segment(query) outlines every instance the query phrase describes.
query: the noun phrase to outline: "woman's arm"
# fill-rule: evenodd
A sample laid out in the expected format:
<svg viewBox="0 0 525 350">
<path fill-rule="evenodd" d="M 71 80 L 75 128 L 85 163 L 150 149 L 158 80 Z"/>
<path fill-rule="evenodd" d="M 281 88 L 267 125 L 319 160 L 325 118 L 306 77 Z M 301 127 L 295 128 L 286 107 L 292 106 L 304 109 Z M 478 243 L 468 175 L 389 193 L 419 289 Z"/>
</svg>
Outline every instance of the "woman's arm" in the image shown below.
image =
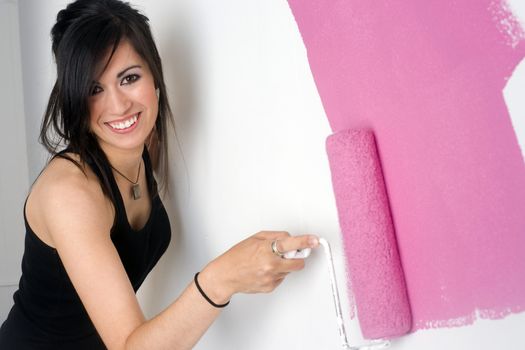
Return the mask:
<svg viewBox="0 0 525 350">
<path fill-rule="evenodd" d="M 278 286 L 289 272 L 299 270 L 304 267 L 304 260 L 288 260 L 282 259 L 273 254 L 271 250 L 271 242 L 275 239 L 279 239 L 279 250 L 284 251 L 317 246 L 317 239 L 312 236 L 291 237 L 285 232 L 260 232 L 241 242 L 206 266 L 204 270 L 199 274 L 199 283 L 207 295 L 217 304 L 222 304 L 228 301 L 235 293 L 242 292 L 249 293 L 270 292 Z M 128 339 L 127 349 L 142 349 L 146 348 L 163 349 L 191 349 L 197 342 L 219 314 L 221 309 L 215 308 L 206 301 L 196 287 L 192 281 L 179 298 L 160 314 L 151 320 L 143 324 L 134 331 Z M 150 347 L 153 343 L 157 347 Z"/>
<path fill-rule="evenodd" d="M 210 305 L 200 294 L 192 281 L 178 299 L 157 316 L 146 322 L 130 282 L 109 234 L 113 219 L 111 210 L 97 183 L 82 176 L 67 176 L 46 187 L 44 195 L 40 197 L 47 230 L 51 237 L 67 272 L 91 319 L 108 349 L 191 349 L 219 314 L 220 310 Z M 271 291 L 283 280 L 287 273 L 304 268 L 303 260 L 282 260 L 271 252 L 271 242 L 275 239 L 280 239 L 278 248 L 283 251 L 315 246 L 315 242 L 309 242 L 310 236 L 290 237 L 286 232 L 261 232 L 239 243 L 206 266 L 198 277 L 201 287 L 214 302 L 219 304 L 228 301 L 233 294 L 240 292 L 254 293 Z"/>
</svg>

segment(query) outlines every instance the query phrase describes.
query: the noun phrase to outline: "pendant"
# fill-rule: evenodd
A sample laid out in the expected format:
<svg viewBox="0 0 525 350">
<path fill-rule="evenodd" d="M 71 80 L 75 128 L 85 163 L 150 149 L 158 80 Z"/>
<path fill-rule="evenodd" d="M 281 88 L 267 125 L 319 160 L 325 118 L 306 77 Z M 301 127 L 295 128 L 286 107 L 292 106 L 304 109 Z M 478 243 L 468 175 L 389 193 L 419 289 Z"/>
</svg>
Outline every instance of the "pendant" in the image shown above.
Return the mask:
<svg viewBox="0 0 525 350">
<path fill-rule="evenodd" d="M 132 196 L 134 200 L 137 200 L 141 198 L 141 192 L 139 184 L 133 184 L 132 187 Z"/>
</svg>

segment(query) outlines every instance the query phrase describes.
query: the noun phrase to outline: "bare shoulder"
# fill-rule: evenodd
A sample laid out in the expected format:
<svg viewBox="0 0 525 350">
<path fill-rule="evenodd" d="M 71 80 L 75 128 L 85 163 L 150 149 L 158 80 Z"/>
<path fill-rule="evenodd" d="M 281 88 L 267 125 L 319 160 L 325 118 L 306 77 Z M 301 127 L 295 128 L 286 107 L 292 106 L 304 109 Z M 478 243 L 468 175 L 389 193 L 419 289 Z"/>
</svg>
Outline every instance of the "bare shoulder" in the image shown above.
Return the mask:
<svg viewBox="0 0 525 350">
<path fill-rule="evenodd" d="M 47 231 L 67 273 L 91 320 L 109 349 L 121 349 L 130 333 L 145 321 L 132 286 L 117 250 L 110 237 L 110 232 L 114 216 L 114 210 L 109 199 L 104 195 L 97 177 L 89 168 L 80 169 L 69 160 L 55 158 L 46 168 L 35 184 L 31 193 L 39 207 L 40 215 L 44 222 Z"/>
<path fill-rule="evenodd" d="M 98 178 L 87 165 L 82 170 L 71 161 L 56 156 L 46 167 L 33 186 L 27 205 L 26 212 L 30 224 L 38 227 L 38 234 L 43 241 L 55 247 L 56 235 L 66 231 L 66 227 L 74 226 L 95 228 L 97 232 L 109 231 L 113 222 L 114 210 L 109 200 L 103 193 Z M 78 161 L 78 155 L 67 154 L 73 159 Z"/>
</svg>

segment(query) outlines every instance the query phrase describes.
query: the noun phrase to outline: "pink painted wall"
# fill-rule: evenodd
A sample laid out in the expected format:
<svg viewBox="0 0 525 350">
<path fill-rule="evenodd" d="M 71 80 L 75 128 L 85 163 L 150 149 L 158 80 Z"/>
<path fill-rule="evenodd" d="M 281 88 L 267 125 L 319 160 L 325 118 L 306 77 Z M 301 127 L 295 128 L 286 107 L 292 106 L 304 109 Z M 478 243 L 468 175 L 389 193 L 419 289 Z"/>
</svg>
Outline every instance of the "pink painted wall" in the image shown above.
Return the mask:
<svg viewBox="0 0 525 350">
<path fill-rule="evenodd" d="M 365 127 L 374 129 L 389 197 L 414 320 L 414 328 L 459 325 L 473 322 L 477 309 L 481 317 L 496 318 L 525 310 L 525 166 L 502 94 L 506 80 L 525 54 L 525 42 L 519 39 L 522 31 L 500 4 L 491 0 L 426 1 L 414 0 L 288 0 L 305 43 L 312 72 L 328 118 L 333 131 Z"/>
</svg>

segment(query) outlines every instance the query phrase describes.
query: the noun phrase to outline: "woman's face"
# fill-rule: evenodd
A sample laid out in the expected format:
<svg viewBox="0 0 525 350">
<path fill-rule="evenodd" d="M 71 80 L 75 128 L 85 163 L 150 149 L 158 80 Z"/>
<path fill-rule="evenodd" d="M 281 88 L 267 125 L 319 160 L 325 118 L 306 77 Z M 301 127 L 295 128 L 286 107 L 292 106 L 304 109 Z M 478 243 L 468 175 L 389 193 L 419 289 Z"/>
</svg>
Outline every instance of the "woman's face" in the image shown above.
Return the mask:
<svg viewBox="0 0 525 350">
<path fill-rule="evenodd" d="M 154 127 L 158 112 L 158 100 L 155 90 L 154 80 L 149 68 L 146 63 L 136 52 L 131 44 L 127 41 L 123 41 L 118 46 L 106 68 L 94 83 L 89 101 L 90 111 L 90 129 L 95 134 L 102 149 L 106 152 L 113 150 L 121 151 L 142 149 L 146 139 Z"/>
</svg>

